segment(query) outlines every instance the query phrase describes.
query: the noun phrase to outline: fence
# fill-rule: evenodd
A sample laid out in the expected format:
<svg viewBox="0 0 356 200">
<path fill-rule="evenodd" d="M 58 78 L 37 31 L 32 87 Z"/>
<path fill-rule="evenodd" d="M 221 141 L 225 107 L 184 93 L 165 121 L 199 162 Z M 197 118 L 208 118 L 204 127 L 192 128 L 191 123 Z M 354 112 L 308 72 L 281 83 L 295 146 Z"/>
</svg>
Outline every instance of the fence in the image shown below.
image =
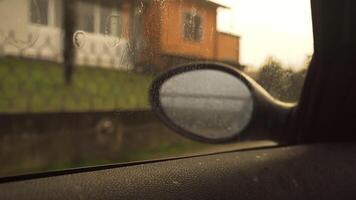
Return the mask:
<svg viewBox="0 0 356 200">
<path fill-rule="evenodd" d="M 10 30 L 6 31 L 1 31 L 0 38 L 0 56 L 10 56 L 58 62 L 63 62 L 63 58 L 62 54 L 63 44 L 62 40 L 63 36 L 61 29 L 53 27 L 38 25 L 28 25 L 28 30 L 22 31 L 18 31 Z M 100 34 L 86 33 L 83 31 L 76 31 L 73 36 L 73 43 L 76 48 L 75 63 L 79 65 L 110 68 L 132 70 L 132 65 L 130 62 L 130 49 L 127 39 L 104 35 Z"/>
<path fill-rule="evenodd" d="M 132 71 L 132 65 L 130 61 L 130 52 L 127 40 L 98 34 L 88 34 L 78 30 L 73 36 L 73 41 L 75 48 L 75 68 L 72 85 L 65 85 L 63 78 L 63 57 L 62 53 L 63 43 L 60 29 L 56 28 L 37 25 L 29 25 L 29 31 L 25 34 L 11 30 L 7 32 L 2 31 L 0 42 L 0 112 L 39 112 L 74 111 L 126 109 L 148 108 L 147 91 L 153 76 L 145 74 L 138 74 Z"/>
</svg>

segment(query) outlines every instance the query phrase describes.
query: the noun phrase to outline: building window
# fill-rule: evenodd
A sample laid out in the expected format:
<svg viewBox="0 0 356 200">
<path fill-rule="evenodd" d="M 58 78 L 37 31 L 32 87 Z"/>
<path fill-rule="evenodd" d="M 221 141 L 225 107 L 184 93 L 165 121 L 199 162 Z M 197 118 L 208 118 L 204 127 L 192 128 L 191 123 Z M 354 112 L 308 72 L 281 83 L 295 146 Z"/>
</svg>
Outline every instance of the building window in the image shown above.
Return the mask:
<svg viewBox="0 0 356 200">
<path fill-rule="evenodd" d="M 90 3 L 80 2 L 78 4 L 77 17 L 78 21 L 77 22 L 77 26 L 79 30 L 83 30 L 83 31 L 92 33 L 95 29 L 95 17 L 94 5 Z"/>
<path fill-rule="evenodd" d="M 184 38 L 188 40 L 195 41 L 199 41 L 202 39 L 203 33 L 202 21 L 202 17 L 196 14 L 189 13 L 185 13 L 184 16 L 183 24 L 184 34 Z"/>
<path fill-rule="evenodd" d="M 117 37 L 121 37 L 122 35 L 122 29 L 123 25 L 122 16 L 119 12 L 110 8 L 102 6 L 100 9 L 100 33 L 106 35 L 114 36 Z"/>
<path fill-rule="evenodd" d="M 32 23 L 37 24 L 44 25 L 48 25 L 48 14 L 49 0 L 30 0 L 30 19 Z"/>
<path fill-rule="evenodd" d="M 61 27 L 62 25 L 62 1 L 60 0 L 29 0 L 30 6 L 30 19 L 31 23 L 36 24 L 55 27 Z"/>
</svg>

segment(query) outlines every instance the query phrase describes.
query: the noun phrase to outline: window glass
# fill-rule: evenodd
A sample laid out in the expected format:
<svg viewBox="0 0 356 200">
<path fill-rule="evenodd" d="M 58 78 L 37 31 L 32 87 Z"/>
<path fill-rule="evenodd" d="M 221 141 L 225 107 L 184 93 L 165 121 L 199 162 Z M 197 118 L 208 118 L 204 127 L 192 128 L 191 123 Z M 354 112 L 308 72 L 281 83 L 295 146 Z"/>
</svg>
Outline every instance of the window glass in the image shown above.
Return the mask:
<svg viewBox="0 0 356 200">
<path fill-rule="evenodd" d="M 104 6 L 101 6 L 100 9 L 100 33 L 103 34 L 113 36 L 120 37 L 122 33 L 122 17 L 119 10 L 112 9 L 108 7 Z"/>
<path fill-rule="evenodd" d="M 80 1 L 78 4 L 77 15 L 78 16 L 77 25 L 78 29 L 88 32 L 94 32 L 95 28 L 94 29 L 95 19 L 95 5 L 90 3 Z"/>
<path fill-rule="evenodd" d="M 198 155 L 223 151 L 265 146 L 274 146 L 279 144 L 267 137 L 248 138 L 248 140 L 239 139 L 234 143 L 226 145 L 213 145 L 196 142 L 179 135 L 159 121 L 151 110 L 148 98 L 150 85 L 157 75 L 180 64 L 196 61 L 207 61 L 222 62 L 242 71 L 252 77 L 274 97 L 283 101 L 297 102 L 304 82 L 308 64 L 313 54 L 313 40 L 310 7 L 310 0 L 219 0 L 211 1 L 181 0 L 93 1 L 89 0 L 73 1 L 68 7 L 73 8 L 62 12 L 63 1 L 55 0 L 30 0 L 26 1 L 0 0 L 0 177 L 63 169 L 192 155 Z M 59 28 L 65 14 L 76 26 Z M 69 32 L 73 34 L 63 34 L 63 30 Z M 41 24 L 47 26 L 38 26 L 33 24 Z"/>
<path fill-rule="evenodd" d="M 48 12 L 49 0 L 30 0 L 30 18 L 32 23 L 44 25 L 48 25 Z"/>
<path fill-rule="evenodd" d="M 189 13 L 185 13 L 184 18 L 184 25 L 183 23 L 184 31 L 184 38 L 189 40 L 196 41 L 200 41 L 202 37 L 202 18 L 196 14 Z"/>
</svg>

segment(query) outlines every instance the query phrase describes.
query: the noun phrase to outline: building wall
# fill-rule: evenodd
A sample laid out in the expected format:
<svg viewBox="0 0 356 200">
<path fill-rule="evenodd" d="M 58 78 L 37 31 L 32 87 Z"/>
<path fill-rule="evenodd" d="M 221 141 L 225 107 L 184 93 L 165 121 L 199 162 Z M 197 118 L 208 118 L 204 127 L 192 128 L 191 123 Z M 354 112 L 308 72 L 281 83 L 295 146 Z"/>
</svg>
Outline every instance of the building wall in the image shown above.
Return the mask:
<svg viewBox="0 0 356 200">
<path fill-rule="evenodd" d="M 17 45 L 21 45 L 20 43 L 24 44 L 28 39 L 28 35 L 32 32 L 27 27 L 29 20 L 28 21 L 29 12 L 28 5 L 29 7 L 28 1 L 20 0 L 4 0 L 0 2 L 0 45 L 5 43 L 5 42 L 9 43 L 16 44 L 13 38 L 16 38 L 18 42 Z M 16 47 L 11 48 L 7 49 L 8 52 L 12 52 L 16 51 Z"/>
<path fill-rule="evenodd" d="M 216 13 L 217 7 L 207 5 L 209 4 L 196 1 L 186 0 L 179 1 L 173 0 L 175 1 L 165 1 L 162 10 L 162 28 L 161 30 L 162 32 L 160 40 L 161 52 L 163 54 L 192 57 L 203 59 L 214 59 L 215 55 L 216 22 Z M 203 21 L 203 35 L 202 40 L 198 42 L 186 40 L 183 36 L 183 16 L 185 12 L 189 12 L 193 9 L 196 9 L 197 14 L 201 16 Z"/>
<path fill-rule="evenodd" d="M 237 36 L 232 35 L 225 33 L 218 32 L 217 43 L 217 60 L 221 61 L 225 61 L 239 64 L 239 53 L 240 38 Z"/>
<path fill-rule="evenodd" d="M 62 54 L 62 30 L 54 25 L 54 20 L 49 20 L 49 25 L 44 25 L 34 24 L 30 22 L 30 0 L 2 0 L 0 3 L 0 56 L 9 56 L 22 57 L 61 62 L 63 61 Z M 133 67 L 130 60 L 128 45 L 129 14 L 127 11 L 123 11 L 124 30 L 123 37 L 119 38 L 98 33 L 86 33 L 79 38 L 81 46 L 76 48 L 76 52 L 75 63 L 81 65 L 124 69 L 130 69 Z M 49 13 L 52 17 L 54 13 Z M 118 10 L 122 8 L 117 7 Z"/>
<path fill-rule="evenodd" d="M 142 26 L 144 46 L 139 63 L 140 67 L 144 70 L 148 71 L 153 68 L 157 69 L 161 68 L 164 64 L 160 58 L 161 48 L 160 44 L 161 30 L 161 5 L 157 2 L 149 2 L 143 11 L 141 20 Z"/>
<path fill-rule="evenodd" d="M 197 59 L 210 60 L 214 60 L 216 56 L 216 13 L 217 7 L 200 2 L 191 0 L 178 0 L 156 1 L 152 0 L 147 3 L 143 16 L 142 24 L 144 32 L 145 50 L 144 50 L 140 60 L 141 66 L 147 70 L 161 70 L 181 62 L 183 60 L 192 60 Z M 197 42 L 185 40 L 183 33 L 183 16 L 185 12 L 190 12 L 194 7 L 198 15 L 202 17 L 203 21 L 203 36 L 201 41 Z"/>
</svg>

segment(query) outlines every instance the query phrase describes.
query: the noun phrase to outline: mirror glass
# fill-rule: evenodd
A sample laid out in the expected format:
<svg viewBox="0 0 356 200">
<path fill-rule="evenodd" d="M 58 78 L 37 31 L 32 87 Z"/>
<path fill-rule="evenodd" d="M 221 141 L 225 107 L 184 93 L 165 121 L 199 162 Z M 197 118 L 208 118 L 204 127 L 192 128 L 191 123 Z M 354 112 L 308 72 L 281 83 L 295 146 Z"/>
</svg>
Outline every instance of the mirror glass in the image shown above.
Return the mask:
<svg viewBox="0 0 356 200">
<path fill-rule="evenodd" d="M 211 69 L 202 69 L 200 70 L 190 71 L 176 75 L 164 82 L 159 91 L 159 98 L 163 111 L 171 122 L 183 129 L 204 138 L 211 139 L 221 139 L 233 137 L 241 132 L 249 124 L 253 110 L 253 101 L 251 93 L 246 84 L 234 76 L 228 73 Z"/>
</svg>

